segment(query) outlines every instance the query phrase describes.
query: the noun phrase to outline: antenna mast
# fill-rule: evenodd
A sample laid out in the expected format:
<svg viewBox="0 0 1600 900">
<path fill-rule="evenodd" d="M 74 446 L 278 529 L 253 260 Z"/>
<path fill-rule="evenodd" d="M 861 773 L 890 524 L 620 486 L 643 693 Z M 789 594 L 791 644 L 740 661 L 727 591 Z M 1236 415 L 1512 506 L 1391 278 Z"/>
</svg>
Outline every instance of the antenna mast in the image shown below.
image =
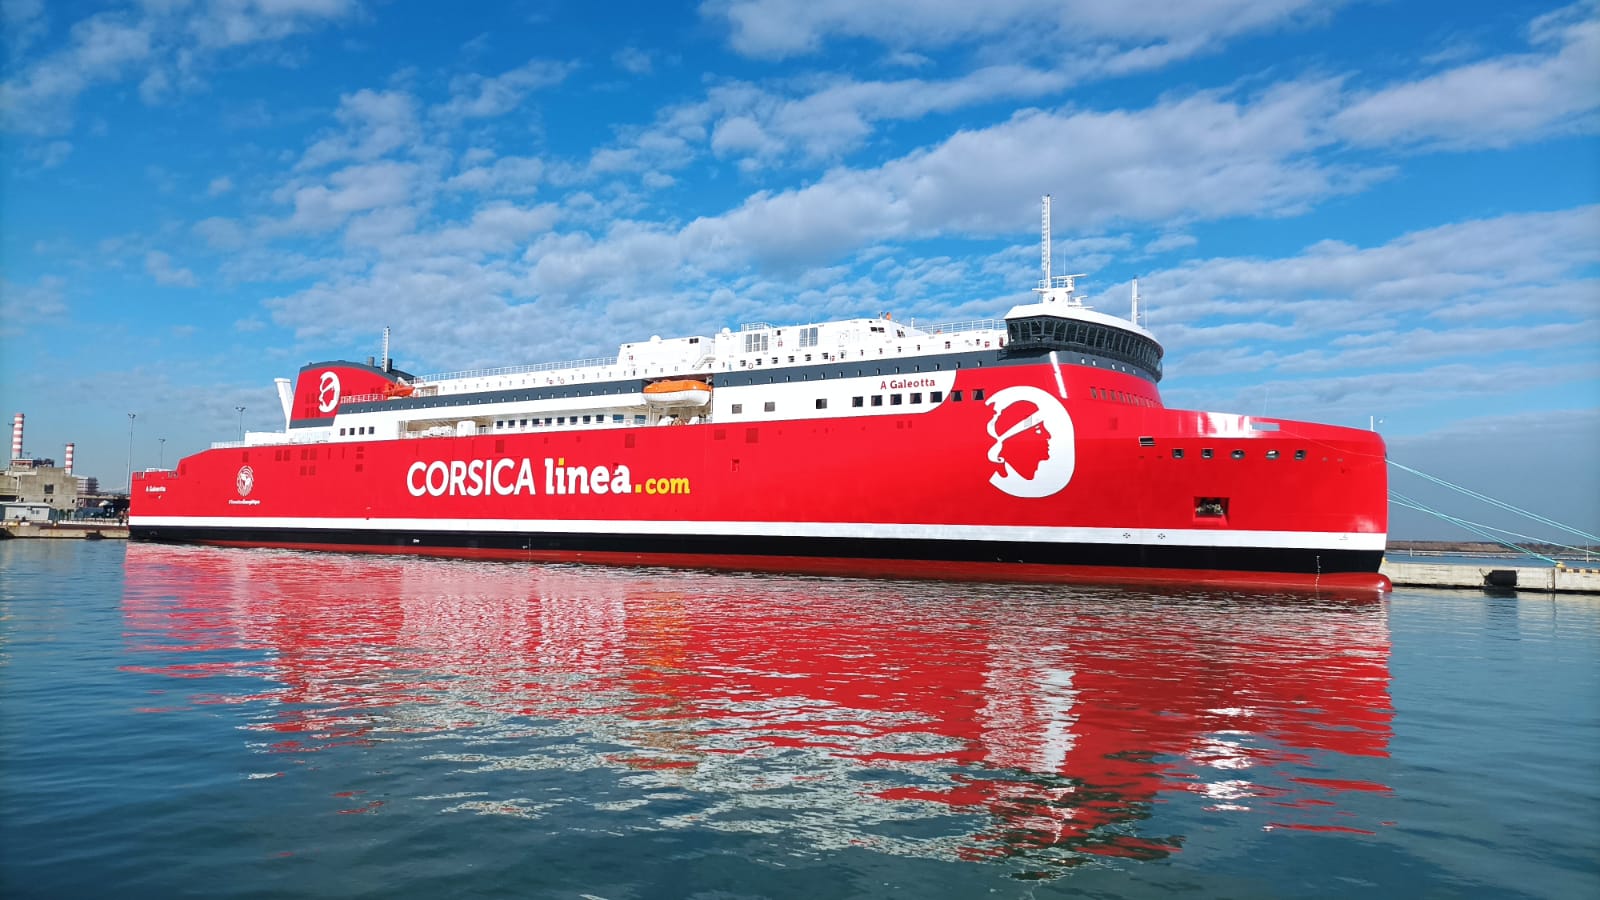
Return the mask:
<svg viewBox="0 0 1600 900">
<path fill-rule="evenodd" d="M 1048 303 L 1062 302 L 1075 307 L 1084 306 L 1075 295 L 1075 280 L 1080 275 L 1054 276 L 1052 271 L 1051 222 L 1052 196 L 1046 193 L 1042 198 L 1041 231 L 1041 267 L 1043 276 L 1034 292 L 1041 295 L 1041 302 Z"/>
<path fill-rule="evenodd" d="M 1042 199 L 1041 249 L 1043 278 L 1042 287 L 1049 288 L 1051 284 L 1051 195 L 1045 194 Z"/>
<path fill-rule="evenodd" d="M 390 330 L 389 326 L 385 326 L 383 332 L 382 359 L 382 370 L 387 373 L 390 369 L 389 355 L 390 341 Z"/>
<path fill-rule="evenodd" d="M 1138 283 L 1136 277 L 1132 282 L 1132 303 L 1131 320 L 1135 325 L 1139 324 L 1139 304 Z"/>
</svg>

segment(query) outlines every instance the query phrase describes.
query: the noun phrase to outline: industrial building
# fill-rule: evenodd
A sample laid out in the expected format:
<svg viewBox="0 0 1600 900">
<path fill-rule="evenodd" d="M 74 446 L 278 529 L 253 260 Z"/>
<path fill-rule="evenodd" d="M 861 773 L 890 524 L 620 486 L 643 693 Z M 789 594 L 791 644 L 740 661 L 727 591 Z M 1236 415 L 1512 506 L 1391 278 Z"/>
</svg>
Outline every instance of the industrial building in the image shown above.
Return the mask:
<svg viewBox="0 0 1600 900">
<path fill-rule="evenodd" d="M 6 520 L 41 521 L 71 517 L 78 508 L 82 483 L 72 472 L 74 444 L 66 443 L 63 465 L 58 467 L 54 459 L 25 457 L 23 450 L 24 414 L 16 413 L 13 420 L 12 450 L 7 468 L 0 475 L 0 515 Z"/>
</svg>

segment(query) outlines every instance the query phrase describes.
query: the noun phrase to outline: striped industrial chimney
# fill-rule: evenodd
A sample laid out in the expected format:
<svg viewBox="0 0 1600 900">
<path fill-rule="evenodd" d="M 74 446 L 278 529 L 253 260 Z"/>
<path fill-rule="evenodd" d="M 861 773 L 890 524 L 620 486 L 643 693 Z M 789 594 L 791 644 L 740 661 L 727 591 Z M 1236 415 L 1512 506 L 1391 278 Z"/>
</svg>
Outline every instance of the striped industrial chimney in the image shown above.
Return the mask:
<svg viewBox="0 0 1600 900">
<path fill-rule="evenodd" d="M 13 428 L 11 460 L 18 460 L 22 458 L 23 448 L 24 414 L 19 412 L 14 415 L 13 422 Z"/>
<path fill-rule="evenodd" d="M 70 442 L 65 445 L 64 456 L 64 470 L 67 475 L 71 475 L 73 471 L 74 461 L 74 454 L 75 444 Z"/>
</svg>

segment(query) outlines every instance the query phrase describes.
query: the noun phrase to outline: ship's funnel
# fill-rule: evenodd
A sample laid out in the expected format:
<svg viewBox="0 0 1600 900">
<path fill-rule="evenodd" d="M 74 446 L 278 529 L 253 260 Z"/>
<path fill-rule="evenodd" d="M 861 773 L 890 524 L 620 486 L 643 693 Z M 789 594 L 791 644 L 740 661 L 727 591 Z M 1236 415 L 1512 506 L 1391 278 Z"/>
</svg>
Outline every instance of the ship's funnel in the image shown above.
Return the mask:
<svg viewBox="0 0 1600 900">
<path fill-rule="evenodd" d="M 274 380 L 276 384 L 285 420 L 285 432 L 287 433 L 290 426 L 293 391 L 290 379 L 281 377 Z"/>
</svg>

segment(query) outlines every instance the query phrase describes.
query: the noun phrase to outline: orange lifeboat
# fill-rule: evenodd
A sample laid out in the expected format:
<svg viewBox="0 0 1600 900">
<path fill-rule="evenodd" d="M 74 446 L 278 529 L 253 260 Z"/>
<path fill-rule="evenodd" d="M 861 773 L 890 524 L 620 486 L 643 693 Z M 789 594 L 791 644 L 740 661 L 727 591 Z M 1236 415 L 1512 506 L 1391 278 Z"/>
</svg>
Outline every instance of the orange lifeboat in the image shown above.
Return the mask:
<svg viewBox="0 0 1600 900">
<path fill-rule="evenodd" d="M 643 390 L 646 401 L 652 405 L 671 406 L 704 406 L 709 402 L 712 390 L 710 385 L 701 381 L 690 379 L 668 379 L 646 385 Z"/>
<path fill-rule="evenodd" d="M 414 391 L 414 387 L 410 385 L 399 383 L 393 383 L 385 385 L 383 392 L 384 399 L 393 399 L 411 396 Z"/>
</svg>

